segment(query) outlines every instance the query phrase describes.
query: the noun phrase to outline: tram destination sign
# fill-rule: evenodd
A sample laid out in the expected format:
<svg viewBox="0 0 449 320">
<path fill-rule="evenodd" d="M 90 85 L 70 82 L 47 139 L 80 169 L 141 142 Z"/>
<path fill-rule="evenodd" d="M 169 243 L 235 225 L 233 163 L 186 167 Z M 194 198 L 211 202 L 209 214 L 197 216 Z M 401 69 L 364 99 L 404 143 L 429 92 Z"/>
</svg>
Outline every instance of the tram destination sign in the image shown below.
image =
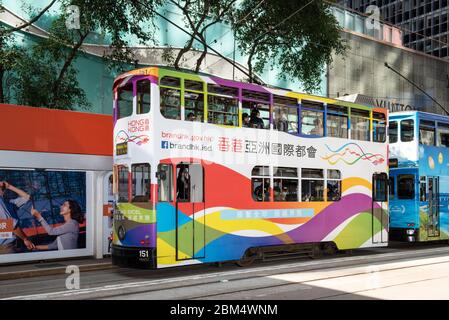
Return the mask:
<svg viewBox="0 0 449 320">
<path fill-rule="evenodd" d="M 128 143 L 126 142 L 122 142 L 124 143 L 117 143 L 116 146 L 116 154 L 117 156 L 122 155 L 126 155 L 128 152 Z"/>
</svg>

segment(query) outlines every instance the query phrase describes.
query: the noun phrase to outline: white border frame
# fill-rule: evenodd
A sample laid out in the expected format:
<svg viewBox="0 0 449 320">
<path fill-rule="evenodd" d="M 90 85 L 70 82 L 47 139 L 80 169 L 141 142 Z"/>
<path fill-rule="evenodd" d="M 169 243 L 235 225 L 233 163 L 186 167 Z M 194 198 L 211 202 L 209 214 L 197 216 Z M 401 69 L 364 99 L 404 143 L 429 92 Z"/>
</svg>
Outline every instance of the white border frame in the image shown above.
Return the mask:
<svg viewBox="0 0 449 320">
<path fill-rule="evenodd" d="M 96 217 L 100 216 L 102 219 L 102 207 L 103 191 L 98 189 L 98 183 L 102 184 L 105 175 L 112 171 L 112 156 L 106 156 L 49 153 L 14 151 L 8 151 L 0 150 L 0 168 L 6 170 L 33 170 L 37 168 L 44 169 L 50 171 L 66 171 L 85 172 L 86 176 L 86 248 L 58 251 L 60 250 L 6 254 L 0 254 L 0 266 L 4 264 L 22 262 L 80 257 L 94 256 L 94 253 L 102 249 L 102 244 L 100 245 L 95 240 L 98 228 L 103 226 L 98 224 Z M 101 210 L 99 211 L 98 203 L 101 203 Z"/>
</svg>

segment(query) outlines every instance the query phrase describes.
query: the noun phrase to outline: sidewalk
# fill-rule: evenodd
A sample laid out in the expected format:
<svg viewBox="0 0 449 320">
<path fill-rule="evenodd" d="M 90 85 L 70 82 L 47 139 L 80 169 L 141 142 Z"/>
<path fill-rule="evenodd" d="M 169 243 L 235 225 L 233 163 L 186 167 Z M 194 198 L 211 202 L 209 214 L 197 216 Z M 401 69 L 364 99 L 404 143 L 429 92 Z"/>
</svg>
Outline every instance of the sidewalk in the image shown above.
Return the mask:
<svg viewBox="0 0 449 320">
<path fill-rule="evenodd" d="M 65 274 L 67 266 L 72 265 L 78 266 L 81 272 L 111 269 L 116 267 L 111 264 L 111 258 L 95 259 L 91 257 L 88 257 L 83 259 L 55 260 L 50 261 L 26 263 L 10 265 L 0 266 L 0 281 L 5 280 L 43 276 L 61 274 Z"/>
</svg>

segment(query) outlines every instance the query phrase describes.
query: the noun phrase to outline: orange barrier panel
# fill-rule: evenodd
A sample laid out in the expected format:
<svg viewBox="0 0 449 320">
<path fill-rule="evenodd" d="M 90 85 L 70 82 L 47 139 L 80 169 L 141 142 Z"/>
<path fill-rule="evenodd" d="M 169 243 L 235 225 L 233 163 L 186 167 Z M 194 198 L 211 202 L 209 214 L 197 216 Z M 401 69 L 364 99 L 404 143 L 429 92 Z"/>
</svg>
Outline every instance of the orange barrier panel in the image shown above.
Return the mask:
<svg viewBox="0 0 449 320">
<path fill-rule="evenodd" d="M 44 152 L 58 153 L 100 155 L 112 156 L 112 135 L 113 129 L 112 116 L 89 113 L 41 108 L 4 104 L 0 104 L 0 150 Z"/>
</svg>

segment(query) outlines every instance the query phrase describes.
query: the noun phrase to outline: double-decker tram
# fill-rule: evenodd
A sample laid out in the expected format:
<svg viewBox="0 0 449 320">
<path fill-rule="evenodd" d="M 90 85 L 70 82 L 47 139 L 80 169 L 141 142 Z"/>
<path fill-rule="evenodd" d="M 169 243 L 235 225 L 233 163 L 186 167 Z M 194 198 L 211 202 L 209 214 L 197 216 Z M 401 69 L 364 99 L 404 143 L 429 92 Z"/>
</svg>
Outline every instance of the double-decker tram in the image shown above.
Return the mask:
<svg viewBox="0 0 449 320">
<path fill-rule="evenodd" d="M 123 74 L 114 81 L 114 187 L 115 201 L 112 254 L 113 264 L 132 265 L 154 268 L 228 261 L 236 261 L 241 265 L 276 254 L 309 253 L 331 248 L 342 250 L 366 247 L 382 247 L 388 244 L 388 149 L 386 139 L 387 110 L 258 85 L 227 80 L 209 75 L 178 71 L 164 67 L 148 67 Z"/>
<path fill-rule="evenodd" d="M 390 193 L 389 197 L 390 225 L 390 239 L 409 242 L 420 241 L 420 242 L 449 239 L 449 117 L 440 115 L 414 111 L 407 111 L 390 114 L 389 121 L 390 157 Z"/>
</svg>

